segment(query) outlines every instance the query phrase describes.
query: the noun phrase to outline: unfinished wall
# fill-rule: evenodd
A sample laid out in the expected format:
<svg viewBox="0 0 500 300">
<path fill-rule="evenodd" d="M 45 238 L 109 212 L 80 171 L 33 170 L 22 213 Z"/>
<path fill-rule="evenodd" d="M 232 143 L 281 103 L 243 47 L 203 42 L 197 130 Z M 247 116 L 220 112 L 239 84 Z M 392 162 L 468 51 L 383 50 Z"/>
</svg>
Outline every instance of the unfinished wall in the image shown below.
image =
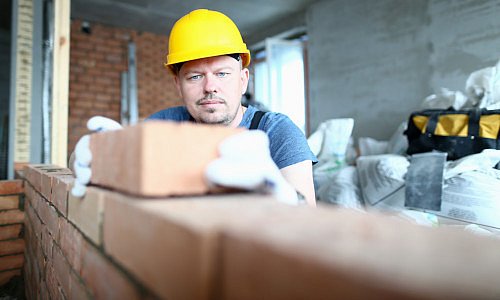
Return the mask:
<svg viewBox="0 0 500 300">
<path fill-rule="evenodd" d="M 73 180 L 70 170 L 50 165 L 35 165 L 25 168 L 26 183 L 25 187 L 26 195 L 25 212 L 26 210 L 25 233 L 26 247 L 24 273 L 27 299 L 140 299 L 140 287 L 137 286 L 102 253 L 101 235 L 96 235 L 101 227 L 102 213 L 100 199 L 89 196 L 83 201 L 68 202 L 68 191 Z"/>
<path fill-rule="evenodd" d="M 362 1 L 333 0 L 319 2 L 310 7 L 307 14 L 307 28 L 309 36 L 309 67 L 311 102 L 311 118 L 313 130 L 321 122 L 331 118 L 350 117 L 355 118 L 354 137 L 366 136 L 382 139 L 388 139 L 400 123 L 406 120 L 410 112 L 418 108 L 422 100 L 442 86 L 455 90 L 464 90 L 465 80 L 472 71 L 495 64 L 499 57 L 500 39 L 500 8 L 496 1 L 468 1 L 434 0 L 420 1 L 402 0 Z"/>
<path fill-rule="evenodd" d="M 91 23 L 91 33 L 87 34 L 81 30 L 81 20 L 73 20 L 71 26 L 70 74 L 69 97 L 69 138 L 68 153 L 72 152 L 75 144 L 82 135 L 87 133 L 86 123 L 89 118 L 96 115 L 100 115 L 120 121 L 120 80 L 121 72 L 127 70 L 127 46 L 129 41 L 136 42 L 136 56 L 139 111 L 139 118 L 142 119 L 159 110 L 182 103 L 177 95 L 171 76 L 163 66 L 169 40 L 165 36 Z"/>
<path fill-rule="evenodd" d="M 326 207 L 294 207 L 279 203 L 271 197 L 259 194 L 232 194 L 174 198 L 141 198 L 90 186 L 84 199 L 67 196 L 73 180 L 69 170 L 47 165 L 32 165 L 25 168 L 25 238 L 26 244 L 24 274 L 26 299 L 301 299 L 498 299 L 500 292 L 498 281 L 500 274 L 499 239 L 482 237 L 451 228 L 427 228 L 385 215 L 369 214 Z"/>
</svg>

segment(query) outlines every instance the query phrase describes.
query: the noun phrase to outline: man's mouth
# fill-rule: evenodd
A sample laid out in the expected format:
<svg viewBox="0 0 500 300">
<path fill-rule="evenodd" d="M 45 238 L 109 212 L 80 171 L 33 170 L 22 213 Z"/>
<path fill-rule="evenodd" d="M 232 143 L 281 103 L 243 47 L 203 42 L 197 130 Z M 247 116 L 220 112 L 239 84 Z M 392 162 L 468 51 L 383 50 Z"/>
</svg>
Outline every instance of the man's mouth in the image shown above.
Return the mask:
<svg viewBox="0 0 500 300">
<path fill-rule="evenodd" d="M 223 99 L 211 96 L 212 97 L 209 97 L 203 98 L 197 101 L 197 105 L 202 106 L 209 106 L 225 104 L 225 102 Z"/>
<path fill-rule="evenodd" d="M 199 105 L 211 105 L 220 104 L 224 104 L 224 101 L 220 100 L 216 100 L 215 99 L 211 100 L 204 100 L 199 102 Z"/>
</svg>

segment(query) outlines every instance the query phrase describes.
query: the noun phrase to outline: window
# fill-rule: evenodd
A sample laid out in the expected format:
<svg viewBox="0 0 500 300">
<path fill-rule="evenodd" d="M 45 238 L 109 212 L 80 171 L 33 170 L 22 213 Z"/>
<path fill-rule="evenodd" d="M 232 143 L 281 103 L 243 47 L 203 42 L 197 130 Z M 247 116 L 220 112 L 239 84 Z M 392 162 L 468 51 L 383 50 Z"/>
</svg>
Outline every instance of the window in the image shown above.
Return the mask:
<svg viewBox="0 0 500 300">
<path fill-rule="evenodd" d="M 260 102 L 271 111 L 283 113 L 290 117 L 293 122 L 305 133 L 306 131 L 306 92 L 304 70 L 304 44 L 301 39 L 291 40 L 287 40 L 276 38 L 268 38 L 265 42 L 265 50 L 257 54 L 254 66 L 254 90 L 255 100 Z"/>
</svg>

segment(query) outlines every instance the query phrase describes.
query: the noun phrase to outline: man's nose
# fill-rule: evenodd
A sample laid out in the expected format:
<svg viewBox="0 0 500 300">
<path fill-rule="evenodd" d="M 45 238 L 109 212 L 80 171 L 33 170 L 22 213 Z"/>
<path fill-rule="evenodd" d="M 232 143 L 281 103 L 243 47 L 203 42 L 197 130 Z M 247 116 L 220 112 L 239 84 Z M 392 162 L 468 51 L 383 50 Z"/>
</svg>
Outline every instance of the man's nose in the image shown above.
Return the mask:
<svg viewBox="0 0 500 300">
<path fill-rule="evenodd" d="M 216 77 L 212 74 L 207 74 L 205 77 L 205 84 L 204 86 L 205 92 L 210 93 L 217 93 L 218 91 L 218 87 Z"/>
</svg>

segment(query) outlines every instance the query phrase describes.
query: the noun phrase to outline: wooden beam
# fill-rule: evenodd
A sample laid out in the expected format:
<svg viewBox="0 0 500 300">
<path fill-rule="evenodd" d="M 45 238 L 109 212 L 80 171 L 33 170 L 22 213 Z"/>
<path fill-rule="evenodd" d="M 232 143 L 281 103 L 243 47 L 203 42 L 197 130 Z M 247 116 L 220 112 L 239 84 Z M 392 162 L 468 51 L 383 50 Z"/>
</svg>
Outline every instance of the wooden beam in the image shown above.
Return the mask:
<svg viewBox="0 0 500 300">
<path fill-rule="evenodd" d="M 69 83 L 69 62 L 70 40 L 70 0 L 54 0 L 54 39 L 53 62 L 52 109 L 51 152 L 51 163 L 63 167 L 67 167 L 67 152 L 68 130 L 68 105 Z"/>
</svg>

